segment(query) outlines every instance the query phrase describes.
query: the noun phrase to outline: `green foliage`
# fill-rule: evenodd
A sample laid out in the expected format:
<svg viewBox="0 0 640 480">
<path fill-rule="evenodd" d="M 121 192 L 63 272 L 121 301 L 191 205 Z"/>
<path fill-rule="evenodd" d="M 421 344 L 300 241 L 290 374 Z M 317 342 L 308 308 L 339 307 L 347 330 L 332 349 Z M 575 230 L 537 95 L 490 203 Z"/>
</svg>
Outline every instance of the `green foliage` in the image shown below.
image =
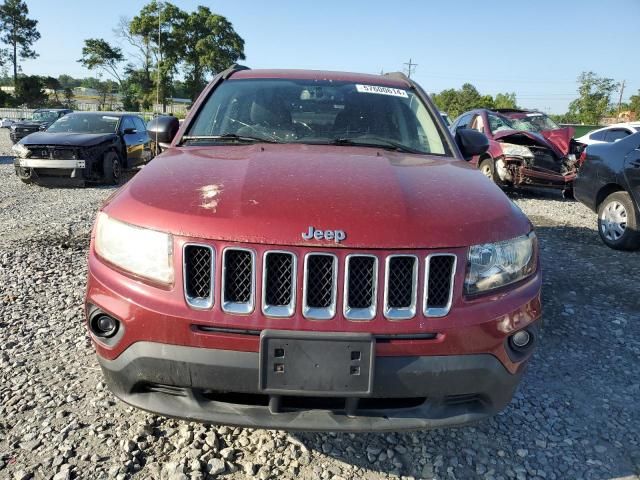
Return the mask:
<svg viewBox="0 0 640 480">
<path fill-rule="evenodd" d="M 50 99 L 49 105 L 52 107 L 59 107 L 62 105 L 59 97 L 58 92 L 62 88 L 60 83 L 58 79 L 50 76 L 42 77 L 43 86 L 47 89 L 53 90 L 52 96 L 54 97 Z"/>
<path fill-rule="evenodd" d="M 454 118 L 467 111 L 479 108 L 516 108 L 516 100 L 515 93 L 497 94 L 495 99 L 490 95 L 481 95 L 473 85 L 465 83 L 460 90 L 448 89 L 437 94 L 433 94 L 432 97 L 437 107 L 443 112 L 447 113 Z"/>
<path fill-rule="evenodd" d="M 139 43 L 148 46 L 150 53 L 153 57 L 155 67 L 153 71 L 148 63 L 143 64 L 142 74 L 146 77 L 146 82 L 150 88 L 142 88 L 144 95 L 142 102 L 150 105 L 156 102 L 157 95 L 162 103 L 172 95 L 173 78 L 177 72 L 183 47 L 177 43 L 178 39 L 175 32 L 182 25 L 187 14 L 174 5 L 168 2 L 158 2 L 154 0 L 142 8 L 138 15 L 133 18 L 129 25 L 129 33 L 133 38 L 137 38 Z"/>
<path fill-rule="evenodd" d="M 117 83 L 111 80 L 107 80 L 99 83 L 96 88 L 98 92 L 100 101 L 99 104 L 98 109 L 102 111 L 110 111 L 114 110 L 115 94 L 118 92 L 119 86 Z"/>
<path fill-rule="evenodd" d="M 619 86 L 613 79 L 598 76 L 598 75 L 590 71 L 581 73 L 578 78 L 579 89 L 578 87 L 579 98 L 570 103 L 568 113 L 571 117 L 576 119 L 577 123 L 592 124 L 598 124 L 600 120 L 606 113 L 610 106 L 610 99 L 612 94 L 618 90 Z"/>
<path fill-rule="evenodd" d="M 75 102 L 73 89 L 70 87 L 65 87 L 63 93 L 64 97 L 63 106 L 66 108 L 74 109 L 76 105 Z"/>
<path fill-rule="evenodd" d="M 11 95 L 1 90 L 0 91 L 0 107 L 12 107 L 16 106 L 15 98 Z"/>
<path fill-rule="evenodd" d="M 636 120 L 640 120 L 640 91 L 639 89 L 637 95 L 632 95 L 630 98 L 628 110 L 635 113 L 636 116 Z"/>
<path fill-rule="evenodd" d="M 46 103 L 48 99 L 48 97 L 44 90 L 44 83 L 42 78 L 38 76 L 22 76 L 18 78 L 16 86 L 15 95 L 16 101 L 18 105 L 25 105 L 30 108 L 35 108 L 40 107 Z"/>
<path fill-rule="evenodd" d="M 175 32 L 177 39 L 176 43 L 182 47 L 181 56 L 185 72 L 185 81 L 190 98 L 194 101 L 206 84 L 206 76 L 222 71 L 238 61 L 245 58 L 244 51 L 244 41 L 235 31 L 232 25 L 225 17 L 213 14 L 209 8 L 204 6 L 199 6 L 197 10 L 184 17 L 184 22 L 178 25 Z"/>
<path fill-rule="evenodd" d="M 515 91 L 511 93 L 500 93 L 496 94 L 494 101 L 494 107 L 498 109 L 506 109 L 508 108 L 513 109 L 517 108 L 516 96 Z"/>
<path fill-rule="evenodd" d="M 5 0 L 4 4 L 0 5 L 0 40 L 10 46 L 9 58 L 13 66 L 13 72 L 14 86 L 18 87 L 17 83 L 19 66 L 19 60 L 36 58 L 38 55 L 31 47 L 36 41 L 40 39 L 40 34 L 37 29 L 37 20 L 33 20 L 28 17 L 29 11 L 25 2 L 21 0 Z"/>
<path fill-rule="evenodd" d="M 101 70 L 122 84 L 122 79 L 120 75 L 118 66 L 124 59 L 121 49 L 113 46 L 103 39 L 90 38 L 85 40 L 85 44 L 82 50 L 82 57 L 77 61 L 90 70 Z"/>
<path fill-rule="evenodd" d="M 559 124 L 575 124 L 580 123 L 575 115 L 568 113 L 564 113 L 566 114 L 552 114 L 548 116 L 554 121 Z"/>
<path fill-rule="evenodd" d="M 195 98 L 207 83 L 208 77 L 230 66 L 237 61 L 244 58 L 244 41 L 235 31 L 231 23 L 224 17 L 213 13 L 208 7 L 200 6 L 193 12 L 186 12 L 171 3 L 152 0 L 141 9 L 130 21 L 122 18 L 116 31 L 119 37 L 131 45 L 135 51 L 131 58 L 133 62 L 122 68 L 124 58 L 120 49 L 101 39 L 86 39 L 82 57 L 79 62 L 90 69 L 100 69 L 118 81 L 125 109 L 148 109 L 158 100 L 165 105 L 168 97 Z M 174 79 L 181 74 L 185 81 Z"/>
</svg>

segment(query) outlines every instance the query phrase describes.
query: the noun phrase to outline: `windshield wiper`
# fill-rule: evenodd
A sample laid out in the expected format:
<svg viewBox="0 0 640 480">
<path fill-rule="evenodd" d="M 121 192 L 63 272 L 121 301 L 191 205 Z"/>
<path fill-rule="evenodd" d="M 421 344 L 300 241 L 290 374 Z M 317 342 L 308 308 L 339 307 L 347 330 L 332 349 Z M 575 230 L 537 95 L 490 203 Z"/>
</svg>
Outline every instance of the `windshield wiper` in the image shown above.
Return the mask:
<svg viewBox="0 0 640 480">
<path fill-rule="evenodd" d="M 327 142 L 330 144 L 337 145 L 356 146 L 380 148 L 394 150 L 400 152 L 419 154 L 425 154 L 425 152 L 418 150 L 386 138 L 372 137 L 368 137 L 366 138 L 336 138 Z"/>
<path fill-rule="evenodd" d="M 201 141 L 228 141 L 252 143 L 281 143 L 274 139 L 250 136 L 240 135 L 232 133 L 227 133 L 219 135 L 186 136 L 182 136 L 181 143 L 192 141 L 196 142 Z"/>
</svg>

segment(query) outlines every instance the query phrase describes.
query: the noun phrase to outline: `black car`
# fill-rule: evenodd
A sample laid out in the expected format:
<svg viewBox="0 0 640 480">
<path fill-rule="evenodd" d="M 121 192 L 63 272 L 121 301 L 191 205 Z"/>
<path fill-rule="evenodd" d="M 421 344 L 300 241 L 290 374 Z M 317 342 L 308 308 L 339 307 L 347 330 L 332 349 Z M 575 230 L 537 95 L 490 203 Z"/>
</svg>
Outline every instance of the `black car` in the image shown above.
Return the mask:
<svg viewBox="0 0 640 480">
<path fill-rule="evenodd" d="M 16 143 L 26 136 L 32 133 L 44 130 L 55 121 L 65 115 L 73 111 L 69 109 L 36 109 L 33 114 L 31 120 L 14 122 L 10 127 L 10 137 L 13 143 Z"/>
<path fill-rule="evenodd" d="M 12 148 L 16 156 L 14 164 L 17 176 L 25 183 L 37 181 L 45 182 L 66 181 L 73 180 L 77 183 L 88 181 L 103 181 L 113 184 L 120 182 L 122 170 L 140 165 L 150 160 L 152 156 L 152 145 L 143 119 L 134 115 L 118 113 L 94 112 L 84 112 L 65 115 L 50 126 L 46 131 L 34 133 L 23 139 Z"/>
<path fill-rule="evenodd" d="M 627 250 L 635 250 L 640 248 L 640 133 L 636 133 L 614 143 L 596 144 L 587 147 L 585 160 L 574 183 L 574 194 L 576 198 L 598 214 L 598 231 L 605 244 L 614 249 Z"/>
</svg>

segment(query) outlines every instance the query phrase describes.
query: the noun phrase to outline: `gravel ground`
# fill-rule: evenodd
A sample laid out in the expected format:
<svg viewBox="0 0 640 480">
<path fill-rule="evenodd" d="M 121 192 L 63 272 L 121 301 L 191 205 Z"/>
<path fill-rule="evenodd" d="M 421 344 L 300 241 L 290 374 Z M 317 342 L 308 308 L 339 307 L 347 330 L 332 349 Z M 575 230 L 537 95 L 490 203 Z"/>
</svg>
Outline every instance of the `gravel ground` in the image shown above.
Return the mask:
<svg viewBox="0 0 640 480">
<path fill-rule="evenodd" d="M 113 188 L 52 189 L 23 185 L 13 173 L 7 132 L 0 133 L 0 173 L 0 479 L 135 478 L 187 479 L 224 478 L 379 479 L 383 478 L 492 479 L 639 479 L 640 469 L 640 297 L 638 287 L 640 254 L 615 252 L 602 245 L 595 230 L 595 216 L 579 203 L 560 200 L 554 193 L 513 195 L 515 202 L 535 221 L 541 241 L 544 272 L 544 336 L 516 397 L 506 412 L 472 427 L 397 434 L 341 434 L 295 433 L 208 426 L 157 417 L 128 407 L 114 398 L 101 382 L 101 373 L 81 321 L 89 230 L 97 208 Z"/>
</svg>

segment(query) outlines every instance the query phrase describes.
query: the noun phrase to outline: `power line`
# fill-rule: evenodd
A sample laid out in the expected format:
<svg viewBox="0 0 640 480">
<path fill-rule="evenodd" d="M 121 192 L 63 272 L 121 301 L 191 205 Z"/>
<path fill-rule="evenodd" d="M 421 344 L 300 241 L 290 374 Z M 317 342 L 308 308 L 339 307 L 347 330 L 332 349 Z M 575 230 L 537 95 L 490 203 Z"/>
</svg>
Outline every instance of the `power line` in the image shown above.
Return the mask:
<svg viewBox="0 0 640 480">
<path fill-rule="evenodd" d="M 410 79 L 412 74 L 415 70 L 415 66 L 416 67 L 419 65 L 417 64 L 412 63 L 412 59 L 410 58 L 409 62 L 403 64 L 407 66 L 406 72 L 407 70 L 407 75 Z"/>
</svg>

